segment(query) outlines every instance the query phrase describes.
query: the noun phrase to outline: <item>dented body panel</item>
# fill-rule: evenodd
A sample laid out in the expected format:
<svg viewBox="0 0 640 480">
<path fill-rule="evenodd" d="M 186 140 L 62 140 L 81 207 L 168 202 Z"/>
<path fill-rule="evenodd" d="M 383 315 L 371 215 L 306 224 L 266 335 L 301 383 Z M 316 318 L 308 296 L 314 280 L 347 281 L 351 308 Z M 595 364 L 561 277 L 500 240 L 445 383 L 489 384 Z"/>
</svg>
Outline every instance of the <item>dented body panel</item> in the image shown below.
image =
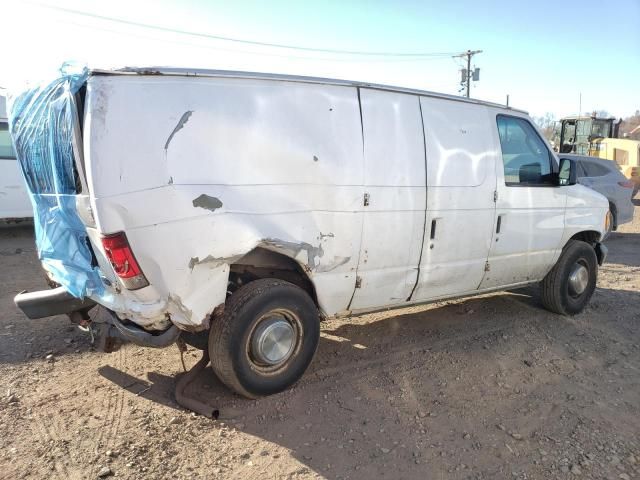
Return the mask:
<svg viewBox="0 0 640 480">
<path fill-rule="evenodd" d="M 84 140 L 88 182 L 92 189 L 92 210 L 99 233 L 124 231 L 151 286 L 137 291 L 122 290 L 113 298 L 125 301 L 108 307 L 144 326 L 159 328 L 164 311 L 182 328 L 204 328 L 214 308 L 225 301 L 230 264 L 257 247 L 276 251 L 295 259 L 311 277 L 317 289 L 320 308 L 329 315 L 347 309 L 353 293 L 361 240 L 364 164 L 358 92 L 353 88 L 248 80 L 110 76 L 94 76 L 88 82 L 85 136 Z M 150 308 L 143 318 L 131 310 L 141 303 Z M 94 249 L 101 250 L 99 241 L 92 241 Z M 132 100 L 141 108 L 131 108 Z"/>
<path fill-rule="evenodd" d="M 75 201 L 79 216 L 84 222 L 105 291 L 94 299 L 121 317 L 150 330 L 163 330 L 174 324 L 188 332 L 207 329 L 212 314 L 223 309 L 233 268 L 276 267 L 281 257 L 291 261 L 309 284 L 322 315 L 331 316 L 411 304 L 527 284 L 541 280 L 552 267 L 568 239 L 584 230 L 603 236 L 607 200 L 581 186 L 506 187 L 496 117 L 499 113 L 527 119 L 526 113 L 475 101 L 411 90 L 320 79 L 223 72 L 132 72 L 96 72 L 88 77 L 83 111 L 82 174 L 87 190 Z M 123 231 L 149 286 L 127 290 L 116 274 L 101 241 L 104 236 Z M 502 230 L 496 231 L 496 219 L 501 218 Z"/>
</svg>

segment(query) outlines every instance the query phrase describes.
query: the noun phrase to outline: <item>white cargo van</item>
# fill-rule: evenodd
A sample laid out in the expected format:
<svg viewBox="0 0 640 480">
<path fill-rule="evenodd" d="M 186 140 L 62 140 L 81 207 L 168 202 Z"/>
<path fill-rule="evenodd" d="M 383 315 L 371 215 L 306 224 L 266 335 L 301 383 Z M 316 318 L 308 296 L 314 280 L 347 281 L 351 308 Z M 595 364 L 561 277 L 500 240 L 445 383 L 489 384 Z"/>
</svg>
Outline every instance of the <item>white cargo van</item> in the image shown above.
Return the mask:
<svg viewBox="0 0 640 480">
<path fill-rule="evenodd" d="M 152 346 L 166 346 L 181 336 L 193 342 L 206 335 L 213 370 L 226 385 L 244 396 L 256 397 L 281 391 L 294 383 L 309 366 L 319 340 L 319 321 L 326 317 L 352 314 L 541 283 L 543 304 L 554 313 L 579 314 L 594 292 L 598 266 L 605 260 L 608 202 L 603 196 L 576 183 L 575 163 L 565 159 L 561 164 L 526 113 L 498 105 L 421 91 L 346 81 L 236 72 L 166 69 L 131 69 L 124 71 L 92 71 L 65 77 L 16 97 L 10 110 L 12 133 L 34 199 L 38 249 L 43 265 L 58 289 L 17 295 L 16 303 L 32 318 L 70 311 L 77 321 L 89 323 L 87 311 L 96 301 L 111 315 L 99 315 L 102 335 Z"/>
</svg>

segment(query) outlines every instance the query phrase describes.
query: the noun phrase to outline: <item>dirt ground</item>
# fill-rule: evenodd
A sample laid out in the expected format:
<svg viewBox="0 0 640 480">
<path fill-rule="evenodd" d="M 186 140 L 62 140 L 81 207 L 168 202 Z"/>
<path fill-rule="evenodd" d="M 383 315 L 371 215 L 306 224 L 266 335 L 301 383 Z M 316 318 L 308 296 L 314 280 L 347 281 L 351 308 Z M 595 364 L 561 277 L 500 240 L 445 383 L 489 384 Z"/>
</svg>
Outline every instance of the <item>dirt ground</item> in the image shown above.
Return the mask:
<svg viewBox="0 0 640 480">
<path fill-rule="evenodd" d="M 597 290 L 586 312 L 571 319 L 544 311 L 536 288 L 325 322 L 317 356 L 303 379 L 290 391 L 253 402 L 230 394 L 207 368 L 196 381 L 193 391 L 221 410 L 218 422 L 199 417 L 178 407 L 172 395 L 175 382 L 182 369 L 178 348 L 155 350 L 129 346 L 111 355 L 93 351 L 88 336 L 72 326 L 65 317 L 30 322 L 15 307 L 12 300 L 16 292 L 46 287 L 35 253 L 30 226 L 0 228 L 0 479 L 85 479 L 109 476 L 121 478 L 237 479 L 376 478 L 473 479 L 640 478 L 640 201 L 636 199 L 636 218 L 609 238 L 610 259 L 600 272 Z M 193 349 L 186 353 L 187 366 L 193 365 L 200 354 Z"/>
</svg>

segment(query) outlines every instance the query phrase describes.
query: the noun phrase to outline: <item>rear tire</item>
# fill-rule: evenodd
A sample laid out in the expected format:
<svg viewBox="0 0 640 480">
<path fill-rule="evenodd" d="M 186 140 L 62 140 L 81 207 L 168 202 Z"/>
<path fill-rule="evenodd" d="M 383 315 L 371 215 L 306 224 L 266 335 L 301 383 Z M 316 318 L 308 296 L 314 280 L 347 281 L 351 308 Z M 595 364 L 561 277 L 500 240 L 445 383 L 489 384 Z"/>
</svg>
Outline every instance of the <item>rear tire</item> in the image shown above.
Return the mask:
<svg viewBox="0 0 640 480">
<path fill-rule="evenodd" d="M 588 243 L 577 240 L 571 240 L 563 250 L 556 264 L 541 283 L 542 297 L 543 304 L 546 309 L 562 315 L 574 315 L 580 313 L 589 301 L 595 289 L 597 278 L 597 271 L 598 265 L 595 250 Z"/>
<path fill-rule="evenodd" d="M 245 397 L 254 398 L 278 393 L 293 385 L 304 373 L 311 361 L 318 345 L 320 331 L 318 310 L 310 296 L 299 287 L 288 282 L 276 279 L 260 279 L 242 286 L 228 298 L 223 315 L 211 324 L 208 345 L 212 368 L 220 380 L 232 390 Z"/>
</svg>

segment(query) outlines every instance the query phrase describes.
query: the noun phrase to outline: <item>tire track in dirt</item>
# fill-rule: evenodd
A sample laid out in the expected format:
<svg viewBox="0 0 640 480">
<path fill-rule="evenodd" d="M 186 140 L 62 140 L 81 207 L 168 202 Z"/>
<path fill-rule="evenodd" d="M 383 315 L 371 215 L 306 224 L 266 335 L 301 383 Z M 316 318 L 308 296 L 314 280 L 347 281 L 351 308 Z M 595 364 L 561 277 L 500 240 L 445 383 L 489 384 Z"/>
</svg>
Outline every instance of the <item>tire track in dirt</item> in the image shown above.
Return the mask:
<svg viewBox="0 0 640 480">
<path fill-rule="evenodd" d="M 460 344 L 486 336 L 504 332 L 508 328 L 514 328 L 514 323 L 502 325 L 486 327 L 473 330 L 468 330 L 466 334 L 456 333 L 453 339 L 449 337 L 435 341 L 430 339 L 419 345 L 401 346 L 384 349 L 384 355 L 374 354 L 374 358 L 351 358 L 349 364 L 340 363 L 329 367 L 321 367 L 311 372 L 314 377 L 312 383 L 323 382 L 328 378 L 334 378 L 338 375 L 345 376 L 350 376 L 355 372 L 361 369 L 375 369 L 381 366 L 389 369 L 401 366 L 408 367 L 406 358 L 422 352 L 427 348 L 432 352 L 442 350 L 453 343 Z"/>
<path fill-rule="evenodd" d="M 48 409 L 32 408 L 33 421 L 28 424 L 36 429 L 34 438 L 47 439 L 47 454 L 54 450 L 50 442 L 58 443 L 63 440 L 58 433 L 67 429 L 59 427 L 60 417 L 54 417 L 44 414 Z M 80 472 L 76 472 L 72 475 L 64 464 L 57 459 L 52 460 L 56 478 L 65 479 L 81 479 Z M 43 454 L 41 458 L 45 456 Z"/>
<path fill-rule="evenodd" d="M 106 396 L 106 409 L 99 414 L 101 421 L 98 437 L 93 446 L 93 450 L 98 459 L 102 455 L 106 461 L 106 451 L 115 448 L 115 440 L 120 430 L 121 421 L 123 416 L 125 397 L 125 390 L 119 387 L 115 387 L 109 382 L 105 388 L 108 393 Z M 124 370 L 127 363 L 126 347 L 122 347 L 116 354 L 116 365 L 119 370 Z M 90 468 L 91 476 L 96 477 L 104 462 L 100 461 L 93 462 Z M 103 381 L 108 382 L 105 378 Z"/>
</svg>

